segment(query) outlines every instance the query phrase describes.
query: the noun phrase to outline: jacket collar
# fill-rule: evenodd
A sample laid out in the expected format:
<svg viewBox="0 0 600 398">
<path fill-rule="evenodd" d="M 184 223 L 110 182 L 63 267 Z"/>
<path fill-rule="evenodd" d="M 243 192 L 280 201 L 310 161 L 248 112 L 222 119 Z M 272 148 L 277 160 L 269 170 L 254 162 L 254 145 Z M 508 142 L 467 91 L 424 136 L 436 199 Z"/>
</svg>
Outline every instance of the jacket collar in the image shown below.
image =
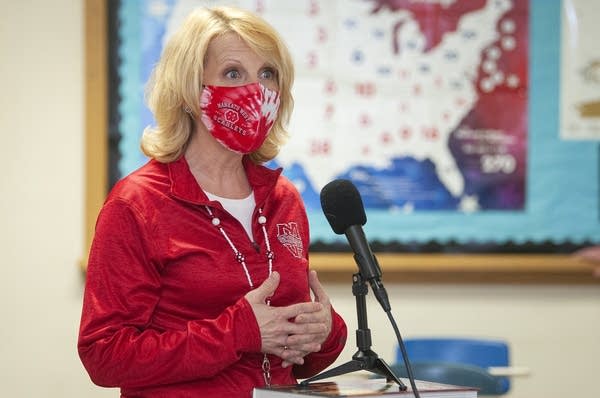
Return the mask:
<svg viewBox="0 0 600 398">
<path fill-rule="evenodd" d="M 176 160 L 167 164 L 170 183 L 170 191 L 171 195 L 179 199 L 196 204 L 207 205 L 210 201 L 195 179 L 184 156 L 182 156 Z M 244 156 L 242 160 L 249 182 L 254 192 L 255 199 L 257 206 L 262 204 L 275 185 L 278 178 L 282 171 L 281 167 L 275 170 L 253 163 L 248 156 Z"/>
</svg>

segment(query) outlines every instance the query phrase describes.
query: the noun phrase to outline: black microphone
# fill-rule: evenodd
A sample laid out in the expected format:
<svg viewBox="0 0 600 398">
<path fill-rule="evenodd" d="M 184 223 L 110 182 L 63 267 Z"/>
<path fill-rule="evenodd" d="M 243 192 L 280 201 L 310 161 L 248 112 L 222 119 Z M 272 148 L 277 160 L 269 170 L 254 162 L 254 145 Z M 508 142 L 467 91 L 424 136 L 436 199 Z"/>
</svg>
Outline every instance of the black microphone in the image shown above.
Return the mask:
<svg viewBox="0 0 600 398">
<path fill-rule="evenodd" d="M 391 311 L 387 293 L 381 281 L 382 274 L 377 259 L 373 254 L 362 228 L 367 220 L 362 200 L 359 192 L 350 180 L 339 179 L 330 182 L 323 187 L 320 194 L 321 207 L 331 227 L 336 234 L 345 234 L 354 253 L 354 258 L 358 266 L 360 274 L 364 280 L 369 282 L 376 297 L 385 312 Z"/>
</svg>

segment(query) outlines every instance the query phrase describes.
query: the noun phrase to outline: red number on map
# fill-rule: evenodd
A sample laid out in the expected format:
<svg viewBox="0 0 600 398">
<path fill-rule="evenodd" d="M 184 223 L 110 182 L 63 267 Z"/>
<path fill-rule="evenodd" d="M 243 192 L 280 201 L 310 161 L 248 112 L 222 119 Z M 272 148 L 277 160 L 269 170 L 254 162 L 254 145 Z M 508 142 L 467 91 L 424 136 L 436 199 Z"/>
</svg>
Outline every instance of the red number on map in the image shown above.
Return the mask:
<svg viewBox="0 0 600 398">
<path fill-rule="evenodd" d="M 309 10 L 309 14 L 310 16 L 314 16 L 318 15 L 320 10 L 319 6 L 319 2 L 316 0 L 311 0 Z"/>
<path fill-rule="evenodd" d="M 370 97 L 376 94 L 376 87 L 374 83 L 368 82 L 364 82 L 366 83 L 356 83 L 355 86 L 355 90 L 356 92 L 359 96 Z"/>
<path fill-rule="evenodd" d="M 311 143 L 311 146 L 310 151 L 311 155 L 325 155 L 329 154 L 330 150 L 330 145 L 329 141 L 325 140 L 319 140 L 313 139 Z"/>
</svg>

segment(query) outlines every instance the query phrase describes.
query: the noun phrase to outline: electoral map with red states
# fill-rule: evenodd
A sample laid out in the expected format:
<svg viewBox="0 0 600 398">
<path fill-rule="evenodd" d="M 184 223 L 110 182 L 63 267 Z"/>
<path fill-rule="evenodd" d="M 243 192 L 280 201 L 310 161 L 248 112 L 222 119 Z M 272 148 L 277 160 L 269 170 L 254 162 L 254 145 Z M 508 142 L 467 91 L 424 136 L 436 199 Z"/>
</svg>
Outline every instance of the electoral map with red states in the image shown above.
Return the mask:
<svg viewBox="0 0 600 398">
<path fill-rule="evenodd" d="M 363 0 L 357 1 L 322 1 L 300 2 L 295 10 L 269 2 L 260 2 L 263 15 L 278 27 L 290 45 L 298 68 L 295 90 L 296 108 L 291 128 L 292 141 L 277 160 L 298 182 L 309 204 L 318 206 L 317 195 L 321 187 L 334 178 L 350 178 L 360 188 L 366 207 L 406 211 L 440 209 L 470 212 L 487 209 L 504 210 L 522 209 L 525 202 L 527 128 L 528 2 L 496 1 L 457 1 Z"/>
</svg>

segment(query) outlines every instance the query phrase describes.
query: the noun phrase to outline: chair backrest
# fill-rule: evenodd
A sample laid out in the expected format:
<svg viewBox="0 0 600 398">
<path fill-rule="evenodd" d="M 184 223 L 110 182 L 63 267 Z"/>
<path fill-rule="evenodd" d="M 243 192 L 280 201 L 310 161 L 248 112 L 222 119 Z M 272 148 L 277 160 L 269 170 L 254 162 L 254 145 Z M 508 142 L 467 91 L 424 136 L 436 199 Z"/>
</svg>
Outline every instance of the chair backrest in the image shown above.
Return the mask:
<svg viewBox="0 0 600 398">
<path fill-rule="evenodd" d="M 445 362 L 427 361 L 411 362 L 412 373 L 415 379 L 432 381 L 440 383 L 473 387 L 479 389 L 478 396 L 493 395 L 495 396 L 504 394 L 504 388 L 501 384 L 499 379 L 490 374 L 481 367 L 465 364 L 457 364 Z M 409 378 L 408 373 L 404 364 L 397 363 L 391 366 L 391 369 L 397 377 L 404 378 Z"/>
<path fill-rule="evenodd" d="M 509 348 L 506 342 L 500 340 L 471 338 L 448 338 L 444 337 L 434 338 L 426 337 L 428 338 L 410 338 L 403 340 L 408 356 L 410 362 L 437 361 L 459 364 L 464 364 L 476 366 L 486 369 L 491 366 L 509 366 L 510 362 L 509 353 Z M 502 386 L 502 393 L 507 392 L 510 388 L 510 381 L 508 377 L 500 377 L 500 383 Z M 401 351 L 398 346 L 397 355 L 397 363 L 404 363 Z"/>
</svg>

